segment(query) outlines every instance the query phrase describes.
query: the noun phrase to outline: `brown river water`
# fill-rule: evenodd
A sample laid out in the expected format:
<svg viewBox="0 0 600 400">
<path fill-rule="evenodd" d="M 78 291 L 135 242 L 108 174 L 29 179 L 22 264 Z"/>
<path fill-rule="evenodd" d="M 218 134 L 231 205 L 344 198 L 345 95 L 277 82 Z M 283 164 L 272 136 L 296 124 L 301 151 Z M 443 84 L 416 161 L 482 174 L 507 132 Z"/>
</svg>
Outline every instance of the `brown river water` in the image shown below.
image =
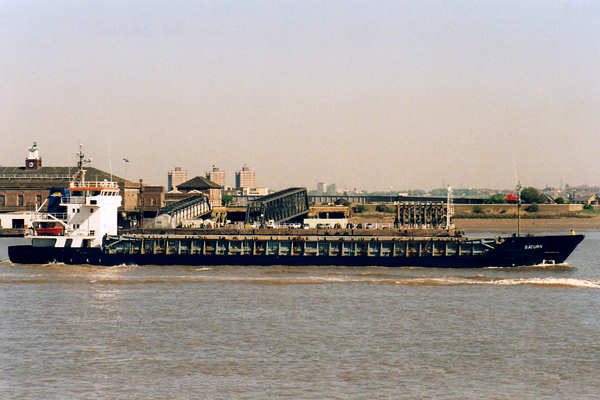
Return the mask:
<svg viewBox="0 0 600 400">
<path fill-rule="evenodd" d="M 197 399 L 254 399 L 277 398 L 310 399 L 600 399 L 600 231 L 591 231 L 569 259 L 569 267 L 465 270 L 404 268 L 248 267 L 118 266 L 16 265 L 7 261 L 6 247 L 19 240 L 0 239 L 0 361 L 0 398 L 13 399 Z"/>
</svg>

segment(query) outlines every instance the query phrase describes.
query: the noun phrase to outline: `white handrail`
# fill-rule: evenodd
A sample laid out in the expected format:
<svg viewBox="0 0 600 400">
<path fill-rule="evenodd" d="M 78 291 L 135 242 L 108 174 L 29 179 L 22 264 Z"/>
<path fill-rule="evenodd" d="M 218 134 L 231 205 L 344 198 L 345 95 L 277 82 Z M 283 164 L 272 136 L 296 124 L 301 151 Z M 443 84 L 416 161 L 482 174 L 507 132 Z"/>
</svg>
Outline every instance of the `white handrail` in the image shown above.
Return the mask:
<svg viewBox="0 0 600 400">
<path fill-rule="evenodd" d="M 88 188 L 90 187 L 102 189 L 118 189 L 119 187 L 117 182 L 110 181 L 104 180 L 106 181 L 87 181 L 83 182 L 75 181 L 70 183 L 70 188 Z"/>
</svg>

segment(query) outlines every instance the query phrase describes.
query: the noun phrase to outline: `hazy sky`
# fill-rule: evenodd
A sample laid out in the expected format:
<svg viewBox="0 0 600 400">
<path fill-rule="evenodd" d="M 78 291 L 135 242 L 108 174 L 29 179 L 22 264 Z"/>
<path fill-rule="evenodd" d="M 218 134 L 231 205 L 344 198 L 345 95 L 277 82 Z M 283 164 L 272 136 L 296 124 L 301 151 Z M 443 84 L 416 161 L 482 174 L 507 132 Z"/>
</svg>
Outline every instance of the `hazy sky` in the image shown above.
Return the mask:
<svg viewBox="0 0 600 400">
<path fill-rule="evenodd" d="M 256 170 L 258 185 L 276 188 L 300 185 L 314 187 L 317 181 L 334 182 L 340 187 L 386 190 L 447 185 L 511 188 L 517 175 L 525 185 L 600 184 L 600 1 L 460 1 L 456 0 L 420 1 L 248 1 L 57 1 L 0 0 L 0 166 L 23 165 L 27 146 L 37 140 L 46 166 L 70 165 L 81 141 L 97 168 L 109 169 L 109 153 L 114 173 L 124 175 L 123 156 L 131 160 L 127 173 L 129 178 L 143 177 L 147 183 L 166 185 L 167 170 L 180 165 L 193 176 L 202 174 L 214 164 L 228 172 L 228 184 L 233 184 L 233 172 L 245 164 Z"/>
</svg>

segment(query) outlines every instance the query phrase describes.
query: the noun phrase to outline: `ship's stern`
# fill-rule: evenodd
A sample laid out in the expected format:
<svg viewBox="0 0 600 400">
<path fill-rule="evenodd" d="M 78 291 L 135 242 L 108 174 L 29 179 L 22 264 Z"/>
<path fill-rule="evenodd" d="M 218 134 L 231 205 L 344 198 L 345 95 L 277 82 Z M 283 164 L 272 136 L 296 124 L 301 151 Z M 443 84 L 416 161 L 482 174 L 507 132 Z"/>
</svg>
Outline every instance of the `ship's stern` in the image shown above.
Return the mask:
<svg viewBox="0 0 600 400">
<path fill-rule="evenodd" d="M 57 255 L 52 247 L 44 248 L 38 247 L 34 247 L 30 245 L 17 245 L 8 247 L 8 255 L 11 262 L 22 264 L 44 264 L 57 261 Z"/>
</svg>

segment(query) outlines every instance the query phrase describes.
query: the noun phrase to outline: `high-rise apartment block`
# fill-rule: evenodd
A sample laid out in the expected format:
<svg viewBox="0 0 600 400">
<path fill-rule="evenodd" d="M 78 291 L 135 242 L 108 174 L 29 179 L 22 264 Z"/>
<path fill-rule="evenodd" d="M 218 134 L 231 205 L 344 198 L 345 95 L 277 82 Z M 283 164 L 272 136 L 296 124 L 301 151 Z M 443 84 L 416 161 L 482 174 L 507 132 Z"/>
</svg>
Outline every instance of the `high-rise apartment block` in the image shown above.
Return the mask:
<svg viewBox="0 0 600 400">
<path fill-rule="evenodd" d="M 251 170 L 246 166 L 244 166 L 241 171 L 237 171 L 235 174 L 236 184 L 236 189 L 251 188 L 256 188 L 256 175 L 255 171 Z"/>
<path fill-rule="evenodd" d="M 219 185 L 223 188 L 225 188 L 226 184 L 226 173 L 220 169 L 214 166 L 213 166 L 211 171 L 206 172 L 206 178 L 213 182 L 218 184 Z"/>
<path fill-rule="evenodd" d="M 181 167 L 175 167 L 176 168 L 172 171 L 168 171 L 168 189 L 166 190 L 170 191 L 174 190 L 177 186 L 187 181 L 188 180 L 187 175 L 187 171 L 183 171 Z"/>
</svg>

